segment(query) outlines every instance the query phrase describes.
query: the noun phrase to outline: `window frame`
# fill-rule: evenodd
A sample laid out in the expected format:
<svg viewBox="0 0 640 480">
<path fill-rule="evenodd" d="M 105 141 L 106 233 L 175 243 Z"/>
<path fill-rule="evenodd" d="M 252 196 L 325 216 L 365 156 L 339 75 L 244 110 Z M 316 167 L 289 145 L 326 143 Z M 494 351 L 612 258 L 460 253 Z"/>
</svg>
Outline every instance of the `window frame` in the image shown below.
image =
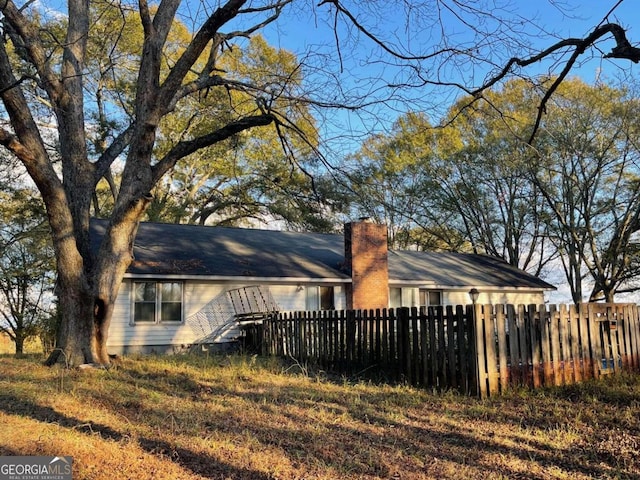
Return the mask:
<svg viewBox="0 0 640 480">
<path fill-rule="evenodd" d="M 305 300 L 305 309 L 308 311 L 326 311 L 335 310 L 336 301 L 335 294 L 335 285 L 311 285 L 306 287 Z M 331 304 L 330 308 L 323 308 L 323 289 L 325 290 L 325 294 L 330 294 L 331 300 Z M 310 305 L 313 301 L 314 305 Z"/>
<path fill-rule="evenodd" d="M 131 288 L 131 302 L 130 325 L 179 325 L 184 324 L 184 315 L 185 311 L 184 304 L 184 300 L 185 290 L 183 281 L 167 280 L 158 280 L 150 279 L 148 280 L 133 280 Z M 153 321 L 138 320 L 136 317 L 136 308 L 138 304 L 154 304 Z M 152 284 L 155 291 L 155 301 L 147 300 L 138 300 L 136 287 L 141 284 Z M 173 300 L 163 300 L 163 285 L 174 284 L 180 286 L 179 301 Z M 168 304 L 179 304 L 180 314 L 179 320 L 163 319 L 163 312 Z"/>
<path fill-rule="evenodd" d="M 393 309 L 402 308 L 403 306 L 403 287 L 389 286 L 389 308 Z"/>
<path fill-rule="evenodd" d="M 444 299 L 443 290 L 439 289 L 428 289 L 420 288 L 419 291 L 419 301 L 420 307 L 431 307 L 429 306 L 435 307 L 444 305 Z M 435 304 L 431 304 L 430 298 L 432 294 L 439 294 L 439 303 Z M 424 302 L 422 301 L 424 297 Z"/>
</svg>

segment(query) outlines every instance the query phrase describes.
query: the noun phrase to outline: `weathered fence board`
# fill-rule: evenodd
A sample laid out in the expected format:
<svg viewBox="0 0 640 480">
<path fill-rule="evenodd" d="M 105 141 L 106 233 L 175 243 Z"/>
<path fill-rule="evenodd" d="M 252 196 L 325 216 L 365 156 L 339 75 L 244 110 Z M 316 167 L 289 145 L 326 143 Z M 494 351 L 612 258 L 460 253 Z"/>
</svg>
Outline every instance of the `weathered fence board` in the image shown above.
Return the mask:
<svg viewBox="0 0 640 480">
<path fill-rule="evenodd" d="M 276 314 L 265 320 L 260 333 L 251 336 L 260 340 L 264 354 L 293 357 L 302 362 L 314 362 L 331 371 L 352 374 L 377 372 L 383 378 L 410 383 L 439 391 L 455 389 L 465 393 L 485 396 L 497 394 L 513 386 L 537 387 L 568 384 L 625 370 L 640 370 L 640 315 L 637 306 L 626 304 L 582 304 L 577 306 L 513 305 L 488 305 L 433 307 L 427 309 L 405 308 L 393 310 L 298 312 Z"/>
</svg>

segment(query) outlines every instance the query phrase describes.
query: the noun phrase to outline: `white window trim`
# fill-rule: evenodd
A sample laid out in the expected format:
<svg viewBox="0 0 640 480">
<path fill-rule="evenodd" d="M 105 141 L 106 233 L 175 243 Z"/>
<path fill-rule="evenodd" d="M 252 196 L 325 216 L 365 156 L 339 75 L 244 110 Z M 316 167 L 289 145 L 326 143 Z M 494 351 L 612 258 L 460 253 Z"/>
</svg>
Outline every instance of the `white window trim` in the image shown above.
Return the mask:
<svg viewBox="0 0 640 480">
<path fill-rule="evenodd" d="M 321 292 L 320 294 L 322 288 L 330 288 L 332 291 L 332 301 L 334 311 L 336 306 L 336 287 L 333 285 L 310 285 L 306 287 L 305 300 L 305 309 L 308 311 L 322 311 L 321 306 Z M 311 303 L 310 292 L 313 291 L 313 299 L 316 306 L 309 304 Z"/>
<path fill-rule="evenodd" d="M 145 279 L 133 280 L 131 285 L 130 306 L 130 326 L 151 325 L 183 325 L 185 322 L 185 306 L 184 302 L 185 298 L 185 290 L 183 281 L 169 280 Z M 154 283 L 156 287 L 155 314 L 155 318 L 153 322 L 144 322 L 140 321 L 136 322 L 135 317 L 135 307 L 136 303 L 135 294 L 136 293 L 135 286 L 139 283 Z M 162 300 L 161 297 L 161 285 L 167 283 L 177 283 L 181 285 L 180 314 L 180 321 L 162 321 L 160 317 L 161 313 Z"/>
<path fill-rule="evenodd" d="M 440 306 L 444 306 L 444 291 L 441 289 L 422 288 L 421 287 L 420 292 L 419 296 L 424 290 L 425 296 L 425 303 L 428 305 L 418 305 L 421 307 L 428 307 L 432 306 L 435 307 Z M 436 305 L 431 305 L 429 301 L 429 297 L 430 293 L 434 293 L 432 292 L 438 293 L 440 297 L 440 303 Z M 422 302 L 417 302 L 420 303 Z"/>
</svg>

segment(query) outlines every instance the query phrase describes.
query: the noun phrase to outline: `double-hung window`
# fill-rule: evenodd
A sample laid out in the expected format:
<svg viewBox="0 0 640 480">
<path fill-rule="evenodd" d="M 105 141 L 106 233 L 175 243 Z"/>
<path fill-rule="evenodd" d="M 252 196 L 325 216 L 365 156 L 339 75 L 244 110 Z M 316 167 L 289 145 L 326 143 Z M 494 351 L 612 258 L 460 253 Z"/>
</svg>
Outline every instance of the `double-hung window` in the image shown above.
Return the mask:
<svg viewBox="0 0 640 480">
<path fill-rule="evenodd" d="M 420 289 L 419 293 L 419 297 L 420 306 L 428 307 L 431 306 L 439 306 L 443 305 L 442 291 L 438 290 L 434 290 Z"/>
<path fill-rule="evenodd" d="M 393 309 L 399 308 L 403 306 L 403 301 L 402 288 L 396 287 L 389 287 L 389 307 Z"/>
<path fill-rule="evenodd" d="M 162 282 L 149 281 L 145 282 L 134 282 L 133 287 L 133 323 L 173 323 L 182 322 L 183 318 L 183 284 L 180 282 Z"/>
<path fill-rule="evenodd" d="M 325 310 L 331 310 L 335 309 L 334 290 L 334 286 L 309 286 L 306 290 L 307 293 L 306 298 L 306 309 L 310 311 Z"/>
</svg>

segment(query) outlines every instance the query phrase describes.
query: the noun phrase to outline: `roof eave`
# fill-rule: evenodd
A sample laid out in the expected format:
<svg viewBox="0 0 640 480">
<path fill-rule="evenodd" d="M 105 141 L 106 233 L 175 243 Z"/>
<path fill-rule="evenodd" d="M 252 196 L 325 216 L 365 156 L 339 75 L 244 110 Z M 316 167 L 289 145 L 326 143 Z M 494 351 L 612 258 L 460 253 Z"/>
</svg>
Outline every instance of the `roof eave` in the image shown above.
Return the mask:
<svg viewBox="0 0 640 480">
<path fill-rule="evenodd" d="M 492 285 L 446 285 L 413 280 L 389 279 L 389 285 L 400 286 L 410 286 L 441 290 L 467 290 L 471 288 L 476 288 L 480 290 L 505 291 L 530 291 L 534 290 L 539 291 L 553 291 L 557 290 L 557 287 L 551 285 L 545 286 L 539 285 L 541 286 L 520 286 L 504 285 L 500 286 Z"/>
<path fill-rule="evenodd" d="M 210 281 L 253 283 L 319 283 L 344 284 L 352 282 L 351 278 L 345 277 L 326 277 L 321 278 L 307 277 L 267 277 L 245 276 L 231 276 L 209 275 L 185 274 L 142 273 L 125 273 L 124 279 L 148 279 L 187 280 Z"/>
</svg>

